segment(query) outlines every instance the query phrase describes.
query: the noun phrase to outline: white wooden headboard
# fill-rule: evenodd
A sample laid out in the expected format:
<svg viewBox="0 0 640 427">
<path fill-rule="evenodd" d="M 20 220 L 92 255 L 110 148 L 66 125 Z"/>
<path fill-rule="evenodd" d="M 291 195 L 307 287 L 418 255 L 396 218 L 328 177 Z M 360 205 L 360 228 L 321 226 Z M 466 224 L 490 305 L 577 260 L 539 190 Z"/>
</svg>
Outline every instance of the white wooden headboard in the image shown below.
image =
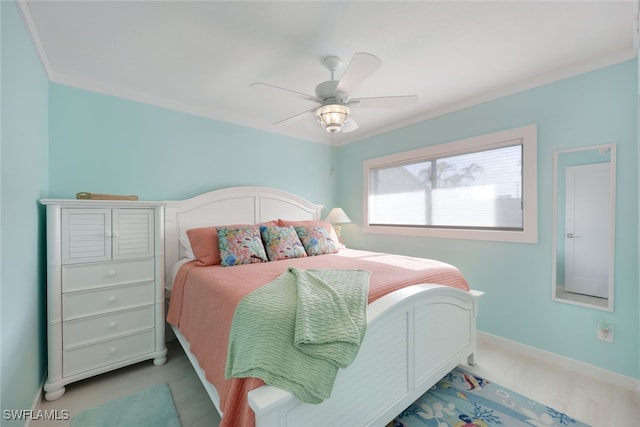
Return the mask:
<svg viewBox="0 0 640 427">
<path fill-rule="evenodd" d="M 205 193 L 188 199 L 177 201 L 166 201 L 165 214 L 165 268 L 169 271 L 180 258 L 180 238 L 188 229 L 200 227 L 235 224 L 254 224 L 271 220 L 283 219 L 292 220 L 315 220 L 320 219 L 323 205 L 314 204 L 298 196 L 284 191 L 265 187 L 244 186 L 226 188 Z"/>
</svg>

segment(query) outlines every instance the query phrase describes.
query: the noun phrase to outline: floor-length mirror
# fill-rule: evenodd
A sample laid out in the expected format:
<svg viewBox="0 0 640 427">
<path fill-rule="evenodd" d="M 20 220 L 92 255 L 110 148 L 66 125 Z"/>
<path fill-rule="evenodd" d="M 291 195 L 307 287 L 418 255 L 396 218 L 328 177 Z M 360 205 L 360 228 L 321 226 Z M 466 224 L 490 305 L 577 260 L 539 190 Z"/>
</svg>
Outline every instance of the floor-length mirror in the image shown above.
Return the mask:
<svg viewBox="0 0 640 427">
<path fill-rule="evenodd" d="M 558 151 L 554 153 L 553 187 L 554 237 L 552 267 L 552 295 L 554 300 L 604 310 L 613 311 L 613 298 L 614 276 L 613 272 L 615 224 L 615 144 L 608 144 L 599 146 Z"/>
</svg>

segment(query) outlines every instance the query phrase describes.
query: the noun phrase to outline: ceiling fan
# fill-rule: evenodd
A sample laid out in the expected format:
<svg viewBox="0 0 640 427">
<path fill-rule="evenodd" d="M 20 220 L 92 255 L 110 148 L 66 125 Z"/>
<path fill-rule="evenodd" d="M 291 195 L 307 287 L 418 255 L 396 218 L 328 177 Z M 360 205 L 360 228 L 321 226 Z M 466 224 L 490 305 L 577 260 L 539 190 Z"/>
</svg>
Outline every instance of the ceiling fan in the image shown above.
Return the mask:
<svg viewBox="0 0 640 427">
<path fill-rule="evenodd" d="M 342 61 L 337 56 L 328 56 L 321 62 L 331 72 L 331 79 L 316 86 L 314 95 L 304 93 L 264 83 L 252 83 L 251 86 L 262 87 L 278 91 L 278 93 L 313 102 L 320 105 L 276 122 L 272 125 L 282 124 L 314 114 L 318 122 L 329 132 L 349 132 L 358 128 L 357 124 L 351 117 L 351 108 L 402 108 L 419 99 L 417 95 L 390 96 L 357 98 L 351 98 L 350 94 L 382 65 L 382 61 L 373 54 L 361 52 L 355 54 L 339 80 L 335 80 L 335 72 L 342 66 Z"/>
</svg>

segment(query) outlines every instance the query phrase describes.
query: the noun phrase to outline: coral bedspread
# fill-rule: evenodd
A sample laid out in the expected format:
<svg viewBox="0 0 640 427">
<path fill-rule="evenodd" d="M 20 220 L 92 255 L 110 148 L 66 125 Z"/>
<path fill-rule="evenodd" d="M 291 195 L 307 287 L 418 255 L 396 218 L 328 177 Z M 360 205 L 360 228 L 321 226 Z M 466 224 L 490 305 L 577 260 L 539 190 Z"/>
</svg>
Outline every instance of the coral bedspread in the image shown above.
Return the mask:
<svg viewBox="0 0 640 427">
<path fill-rule="evenodd" d="M 167 320 L 178 328 L 190 344 L 192 352 L 205 372 L 207 380 L 214 385 L 220 396 L 220 408 L 223 413 L 221 426 L 251 426 L 255 424 L 254 415 L 247 402 L 247 393 L 265 383 L 255 378 L 224 378 L 229 333 L 235 308 L 243 297 L 257 288 L 271 282 L 291 267 L 302 269 L 359 269 L 371 272 L 368 301 L 370 303 L 383 296 L 398 289 L 420 283 L 434 283 L 451 286 L 468 291 L 468 283 L 458 269 L 448 264 L 434 260 L 347 249 L 342 249 L 340 253 L 229 267 L 213 266 L 203 267 L 188 263 L 181 267 L 174 282 Z"/>
</svg>

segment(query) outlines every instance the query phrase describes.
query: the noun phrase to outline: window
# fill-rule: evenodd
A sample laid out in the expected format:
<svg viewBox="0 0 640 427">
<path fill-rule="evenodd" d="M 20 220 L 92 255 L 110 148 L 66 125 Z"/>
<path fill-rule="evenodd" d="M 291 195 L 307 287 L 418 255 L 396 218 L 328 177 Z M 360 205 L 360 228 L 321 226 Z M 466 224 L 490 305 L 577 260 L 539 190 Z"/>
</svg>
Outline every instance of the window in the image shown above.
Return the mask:
<svg viewBox="0 0 640 427">
<path fill-rule="evenodd" d="M 527 242 L 537 242 L 536 126 L 519 128 L 365 161 L 365 231 L 374 233 L 405 234 L 442 237 Z"/>
</svg>

